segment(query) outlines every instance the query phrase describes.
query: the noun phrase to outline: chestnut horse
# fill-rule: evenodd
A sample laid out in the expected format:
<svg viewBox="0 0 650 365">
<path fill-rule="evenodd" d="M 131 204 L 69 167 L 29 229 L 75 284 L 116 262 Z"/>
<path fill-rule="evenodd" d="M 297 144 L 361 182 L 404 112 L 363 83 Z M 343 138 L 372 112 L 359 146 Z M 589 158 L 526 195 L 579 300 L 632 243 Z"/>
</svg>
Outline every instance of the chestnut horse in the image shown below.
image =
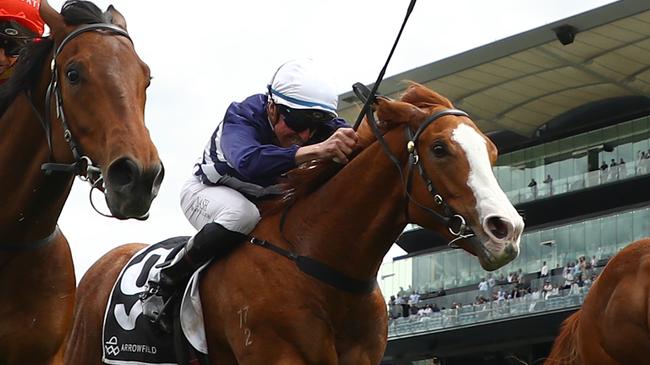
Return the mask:
<svg viewBox="0 0 650 365">
<path fill-rule="evenodd" d="M 646 238 L 635 242 L 624 248 L 610 260 L 590 289 L 581 308 L 566 319 L 549 355 L 544 364 L 549 365 L 557 364 L 576 365 L 613 365 L 648 364 L 650 357 L 650 239 Z"/>
<path fill-rule="evenodd" d="M 386 151 L 371 132 L 366 119 L 358 131 L 363 148 L 344 168 L 334 162 L 324 162 L 297 169 L 291 174 L 295 190 L 284 200 L 263 208 L 264 217 L 253 232 L 251 241 L 209 267 L 202 278 L 200 287 L 210 360 L 214 364 L 377 364 L 382 360 L 387 338 L 387 315 L 384 301 L 376 282 L 376 276 L 385 254 L 409 221 L 434 230 L 451 239 L 465 236 L 457 244 L 477 256 L 484 269 L 495 270 L 518 256 L 523 221 L 498 185 L 491 168 L 497 157 L 497 149 L 462 111 L 454 110 L 450 101 L 420 85 L 411 85 L 400 101 L 377 99 L 376 112 L 380 120 Z M 116 277 L 126 262 L 143 245 L 134 244 L 115 248 L 93 265 L 80 282 L 75 312 L 75 321 L 65 356 L 67 364 L 101 364 L 103 312 Z M 310 260 L 335 273 L 324 278 L 305 268 Z M 447 227 L 452 220 L 465 221 L 468 227 Z M 404 133 L 408 131 L 417 131 L 408 145 Z M 428 181 L 436 192 L 428 192 Z"/>
<path fill-rule="evenodd" d="M 150 79 L 148 67 L 139 59 L 128 36 L 123 16 L 111 7 L 104 15 L 92 4 L 81 2 L 65 5 L 61 15 L 43 1 L 40 14 L 50 28 L 50 37 L 33 42 L 21 56 L 14 75 L 0 90 L 0 222 L 0 365 L 29 365 L 50 364 L 56 358 L 71 327 L 76 281 L 68 242 L 56 225 L 72 185 L 75 174 L 79 174 L 105 192 L 107 203 L 112 215 L 121 219 L 145 217 L 163 177 L 163 167 L 144 123 L 145 91 Z"/>
</svg>

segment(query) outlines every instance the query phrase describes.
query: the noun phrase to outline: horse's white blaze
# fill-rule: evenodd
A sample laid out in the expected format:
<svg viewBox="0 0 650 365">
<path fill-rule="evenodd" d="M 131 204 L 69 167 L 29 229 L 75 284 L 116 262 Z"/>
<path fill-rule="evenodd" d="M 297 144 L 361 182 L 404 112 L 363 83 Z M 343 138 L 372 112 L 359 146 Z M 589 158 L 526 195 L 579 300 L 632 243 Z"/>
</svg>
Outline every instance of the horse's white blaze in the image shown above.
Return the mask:
<svg viewBox="0 0 650 365">
<path fill-rule="evenodd" d="M 523 220 L 500 187 L 492 170 L 487 149 L 487 143 L 483 137 L 473 128 L 465 124 L 461 124 L 453 131 L 452 140 L 458 143 L 465 153 L 469 164 L 469 174 L 467 184 L 474 193 L 477 204 L 476 209 L 479 215 L 479 219 L 482 225 L 491 216 L 499 216 L 509 221 L 512 226 L 513 232 L 506 240 L 512 240 L 514 237 L 514 242 L 499 242 L 502 249 L 504 244 L 513 244 L 518 248 L 520 235 L 523 229 Z"/>
</svg>

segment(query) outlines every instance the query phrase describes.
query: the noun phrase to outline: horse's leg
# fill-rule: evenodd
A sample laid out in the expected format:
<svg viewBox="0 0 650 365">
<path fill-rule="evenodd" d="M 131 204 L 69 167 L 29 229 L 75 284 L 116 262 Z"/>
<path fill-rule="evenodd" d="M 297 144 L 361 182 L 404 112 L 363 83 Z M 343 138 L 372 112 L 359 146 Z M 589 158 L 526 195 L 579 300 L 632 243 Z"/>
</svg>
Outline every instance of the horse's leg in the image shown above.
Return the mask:
<svg viewBox="0 0 650 365">
<path fill-rule="evenodd" d="M 205 273 L 201 281 L 201 297 L 211 363 L 222 364 L 256 365 L 261 364 L 288 364 L 339 365 L 331 326 L 326 316 L 319 316 L 322 312 L 312 306 L 290 302 L 286 298 L 301 297 L 310 298 L 311 293 L 296 292 L 296 287 L 291 285 L 269 285 L 269 281 L 262 280 L 261 275 L 271 276 L 268 270 L 259 270 L 247 276 L 237 270 L 249 267 L 252 255 L 248 255 L 244 265 L 225 266 L 227 263 L 237 263 L 236 254 L 214 266 Z M 245 280 L 223 280 L 226 275 L 222 272 L 227 266 L 229 278 L 245 278 Z M 274 275 L 278 275 L 284 269 L 279 263 L 275 263 Z M 286 278 L 295 272 L 292 266 Z M 282 281 L 271 279 L 272 283 Z M 222 349 L 218 353 L 212 349 Z"/>
<path fill-rule="evenodd" d="M 336 351 L 330 336 L 323 336 L 318 320 L 311 318 L 307 321 L 299 317 L 286 319 L 281 328 L 273 328 L 278 325 L 270 318 L 266 318 L 259 326 L 254 323 L 244 324 L 240 327 L 241 322 L 227 318 L 221 322 L 218 316 L 210 316 L 209 306 L 204 303 L 204 315 L 206 322 L 206 333 L 208 342 L 210 363 L 224 365 L 232 365 L 285 364 L 292 365 L 311 364 L 334 365 L 338 364 Z M 301 323 L 298 327 L 308 327 L 312 324 L 311 331 L 299 332 L 292 324 L 296 322 Z M 227 333 L 212 331 L 213 327 L 219 321 Z M 260 312 L 265 311 L 261 307 Z"/>
<path fill-rule="evenodd" d="M 352 340 L 349 338 L 345 339 L 339 339 L 337 351 L 339 355 L 338 362 L 341 365 L 376 365 L 381 363 L 386 347 L 386 338 L 379 334 L 385 334 L 385 329 L 377 328 L 378 326 L 370 326 L 375 328 L 371 328 L 365 333 L 354 336 Z"/>
<path fill-rule="evenodd" d="M 381 363 L 382 355 L 377 356 L 377 354 L 369 352 L 366 348 L 357 347 L 348 351 L 340 356 L 339 361 L 339 365 L 375 365 Z"/>
<path fill-rule="evenodd" d="M 299 365 L 303 364 L 324 365 L 339 365 L 338 358 L 333 337 L 326 323 L 317 318 L 307 311 L 302 310 L 290 311 L 284 308 L 276 312 L 266 306 L 265 302 L 259 301 L 264 306 L 256 308 L 249 306 L 249 314 L 255 318 L 240 321 L 239 316 L 230 316 L 225 319 L 226 336 L 228 345 L 235 357 L 238 365 L 277 364 Z M 213 347 L 210 341 L 210 352 Z"/>
<path fill-rule="evenodd" d="M 79 283 L 75 308 L 73 327 L 66 348 L 64 365 L 102 365 L 102 325 L 107 302 L 112 288 L 120 272 L 134 253 L 141 249 L 145 245 L 137 244 L 131 244 L 118 247 L 107 253 L 90 268 Z"/>
</svg>

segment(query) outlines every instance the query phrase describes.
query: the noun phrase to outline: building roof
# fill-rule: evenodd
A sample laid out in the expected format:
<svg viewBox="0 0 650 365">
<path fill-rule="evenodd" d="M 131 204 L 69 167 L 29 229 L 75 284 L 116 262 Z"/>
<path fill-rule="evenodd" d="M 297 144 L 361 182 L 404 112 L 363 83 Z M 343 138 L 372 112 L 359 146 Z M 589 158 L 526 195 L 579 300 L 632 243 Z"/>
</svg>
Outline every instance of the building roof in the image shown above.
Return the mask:
<svg viewBox="0 0 650 365">
<path fill-rule="evenodd" d="M 408 85 L 403 80 L 419 82 L 451 99 L 457 107 L 467 111 L 484 132 L 504 131 L 528 139 L 536 137 L 554 120 L 590 104 L 633 98 L 645 106 L 650 105 L 650 0 L 622 0 L 438 61 L 407 71 L 384 80 L 380 87 L 380 93 L 396 99 Z M 351 91 L 340 96 L 339 113 L 348 120 L 355 120 L 361 106 Z M 575 31 L 575 41 L 564 46 L 558 39 L 569 36 Z M 571 123 L 579 123 L 579 118 L 563 118 L 564 127 L 572 127 Z"/>
</svg>

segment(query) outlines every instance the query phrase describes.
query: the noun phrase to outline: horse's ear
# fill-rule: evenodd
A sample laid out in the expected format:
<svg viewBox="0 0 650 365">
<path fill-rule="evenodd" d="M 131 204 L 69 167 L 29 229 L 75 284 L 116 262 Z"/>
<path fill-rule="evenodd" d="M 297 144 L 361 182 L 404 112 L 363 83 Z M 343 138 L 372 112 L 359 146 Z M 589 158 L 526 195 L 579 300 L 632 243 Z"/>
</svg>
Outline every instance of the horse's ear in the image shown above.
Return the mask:
<svg viewBox="0 0 650 365">
<path fill-rule="evenodd" d="M 399 124 L 403 124 L 422 121 L 426 118 L 427 113 L 421 109 L 409 103 L 399 101 L 395 101 L 382 97 L 378 97 L 376 100 L 376 106 L 375 108 L 378 119 L 389 128 Z"/>
<path fill-rule="evenodd" d="M 125 30 L 127 30 L 127 26 L 126 21 L 124 17 L 113 5 L 109 5 L 107 11 L 111 16 L 111 23 L 120 27 L 124 29 Z"/>
<path fill-rule="evenodd" d="M 53 38 L 59 42 L 63 39 L 67 33 L 66 30 L 66 26 L 63 17 L 55 10 L 50 6 L 47 0 L 42 0 L 39 11 L 42 19 L 43 19 L 50 29 L 50 33 Z"/>
</svg>

